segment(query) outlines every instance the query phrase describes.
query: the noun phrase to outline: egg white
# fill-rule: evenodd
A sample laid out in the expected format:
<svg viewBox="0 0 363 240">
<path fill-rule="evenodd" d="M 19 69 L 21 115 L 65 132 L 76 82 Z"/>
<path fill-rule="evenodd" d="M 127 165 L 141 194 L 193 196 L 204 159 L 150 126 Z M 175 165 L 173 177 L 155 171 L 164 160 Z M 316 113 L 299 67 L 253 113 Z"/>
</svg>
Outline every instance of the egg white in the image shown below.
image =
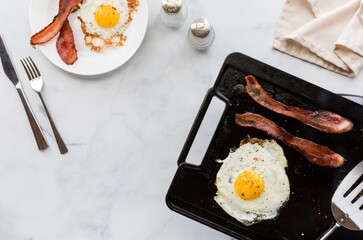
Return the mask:
<svg viewBox="0 0 363 240">
<path fill-rule="evenodd" d="M 79 17 L 85 25 L 86 32 L 93 35 L 101 38 L 105 40 L 111 39 L 113 36 L 122 34 L 127 27 L 127 23 L 129 18 L 129 9 L 128 5 L 127 0 L 84 0 L 82 4 L 80 4 L 80 8 Z M 120 19 L 118 23 L 114 27 L 108 28 L 103 28 L 98 25 L 95 19 L 94 14 L 99 6 L 104 4 L 111 5 L 119 11 L 120 15 Z"/>
<path fill-rule="evenodd" d="M 285 167 L 287 167 L 287 161 L 284 155 L 282 148 L 277 144 L 275 140 L 267 140 L 263 141 L 254 139 L 253 143 L 249 142 L 242 145 L 225 159 L 216 177 L 216 185 L 218 190 L 214 199 L 228 214 L 244 224 L 248 226 L 261 221 L 275 218 L 278 214 L 281 207 L 288 201 L 290 193 L 290 187 L 288 178 L 285 171 Z M 237 195 L 234 190 L 234 184 L 235 180 L 240 173 L 247 170 L 252 170 L 260 175 L 264 181 L 264 192 L 258 197 L 251 200 L 244 200 Z"/>
</svg>

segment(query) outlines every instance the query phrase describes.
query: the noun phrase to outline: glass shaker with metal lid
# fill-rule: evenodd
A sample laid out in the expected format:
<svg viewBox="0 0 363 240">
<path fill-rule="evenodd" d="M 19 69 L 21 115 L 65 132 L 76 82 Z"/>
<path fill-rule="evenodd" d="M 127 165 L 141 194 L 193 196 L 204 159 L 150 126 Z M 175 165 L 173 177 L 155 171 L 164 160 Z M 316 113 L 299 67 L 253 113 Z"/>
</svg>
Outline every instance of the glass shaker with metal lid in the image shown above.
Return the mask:
<svg viewBox="0 0 363 240">
<path fill-rule="evenodd" d="M 161 18 L 161 19 L 164 23 L 165 24 L 171 27 L 177 27 L 181 25 L 181 24 L 185 19 L 187 15 L 187 8 L 185 4 L 182 0 L 162 0 L 162 5 L 160 14 Z"/>
<path fill-rule="evenodd" d="M 188 34 L 189 41 L 194 48 L 200 50 L 204 50 L 208 48 L 214 41 L 215 37 L 215 33 L 213 28 L 209 22 L 205 19 L 196 19 L 191 25 Z"/>
</svg>

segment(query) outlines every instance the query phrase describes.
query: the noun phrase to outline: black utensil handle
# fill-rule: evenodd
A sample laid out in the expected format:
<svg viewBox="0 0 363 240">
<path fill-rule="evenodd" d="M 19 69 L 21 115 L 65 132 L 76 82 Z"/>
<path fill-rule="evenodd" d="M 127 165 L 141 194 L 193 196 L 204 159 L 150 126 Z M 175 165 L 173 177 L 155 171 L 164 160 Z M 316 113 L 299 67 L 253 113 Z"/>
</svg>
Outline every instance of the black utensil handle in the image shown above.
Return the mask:
<svg viewBox="0 0 363 240">
<path fill-rule="evenodd" d="M 67 147 L 58 131 L 52 118 L 50 114 L 43 98 L 41 93 L 39 91 L 38 94 L 40 98 L 47 115 L 48 118 L 53 131 L 54 136 L 55 136 L 58 147 L 61 154 L 64 154 L 68 152 L 68 151 Z"/>
<path fill-rule="evenodd" d="M 208 90 L 208 91 L 199 110 L 195 120 L 194 121 L 185 143 L 180 154 L 177 162 L 178 166 L 179 166 L 185 162 L 190 150 L 193 143 L 207 111 L 213 98 L 213 97 L 217 97 L 228 105 L 230 105 L 230 103 L 228 99 L 224 96 L 218 92 L 215 91 L 214 88 L 212 88 Z"/>
<path fill-rule="evenodd" d="M 26 99 L 23 91 L 21 87 L 18 87 L 17 90 L 20 97 L 23 105 L 30 124 L 39 150 L 43 150 L 47 148 L 49 146 L 48 145 L 38 124 L 29 105 L 29 104 Z"/>
</svg>

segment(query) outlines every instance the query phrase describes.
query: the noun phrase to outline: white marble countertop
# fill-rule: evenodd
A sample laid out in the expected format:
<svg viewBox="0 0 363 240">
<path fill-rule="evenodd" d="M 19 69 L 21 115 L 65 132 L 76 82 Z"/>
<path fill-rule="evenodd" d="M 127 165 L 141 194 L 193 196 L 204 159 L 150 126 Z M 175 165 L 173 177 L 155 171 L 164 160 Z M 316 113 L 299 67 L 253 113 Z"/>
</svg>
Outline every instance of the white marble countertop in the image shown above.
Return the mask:
<svg viewBox="0 0 363 240">
<path fill-rule="evenodd" d="M 177 167 L 176 161 L 206 91 L 213 85 L 225 57 L 232 52 L 241 52 L 336 93 L 363 94 L 363 73 L 351 79 L 310 64 L 272 49 L 273 38 L 283 1 L 237 1 L 233 0 L 213 1 L 205 0 L 188 2 L 189 13 L 185 23 L 179 29 L 171 29 L 164 25 L 159 18 L 160 0 L 150 0 L 148 30 L 142 46 L 131 60 L 118 69 L 104 75 L 87 78 L 66 73 L 52 64 L 37 50 L 32 49 L 29 45 L 30 30 L 28 20 L 29 0 L 5 1 L 0 9 L 0 26 L 14 61 L 29 55 L 38 63 L 45 78 L 44 97 L 61 134 L 68 146 L 70 152 L 62 157 L 59 153 L 51 129 L 38 97 L 30 88 L 19 61 L 14 62 L 32 107 L 44 131 L 50 147 L 42 152 L 38 151 L 21 102 L 13 86 L 1 69 L 0 74 L 0 240 L 106 240 L 133 239 L 137 240 L 166 239 L 231 239 L 225 235 L 175 213 L 169 210 L 165 203 L 165 196 Z M 191 48 L 186 38 L 188 25 L 197 17 L 205 17 L 211 22 L 216 32 L 215 42 L 207 52 L 200 52 Z"/>
</svg>

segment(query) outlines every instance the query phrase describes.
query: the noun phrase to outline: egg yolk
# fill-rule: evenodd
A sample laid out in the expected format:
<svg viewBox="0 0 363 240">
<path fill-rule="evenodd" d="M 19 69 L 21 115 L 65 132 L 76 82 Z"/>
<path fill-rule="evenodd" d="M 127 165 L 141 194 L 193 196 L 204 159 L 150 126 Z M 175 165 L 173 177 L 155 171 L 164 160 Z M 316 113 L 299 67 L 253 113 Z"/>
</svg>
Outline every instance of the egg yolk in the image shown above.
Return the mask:
<svg viewBox="0 0 363 240">
<path fill-rule="evenodd" d="M 237 195 L 244 200 L 251 200 L 256 198 L 260 196 L 262 193 L 264 189 L 264 181 L 262 177 L 257 173 L 251 170 L 247 170 L 239 174 L 236 179 L 234 183 L 234 190 Z"/>
<path fill-rule="evenodd" d="M 111 5 L 102 5 L 98 7 L 94 15 L 95 15 L 95 19 L 97 23 L 100 27 L 106 28 L 110 28 L 115 26 L 118 22 L 120 18 L 120 14 L 118 10 L 113 6 Z"/>
</svg>

